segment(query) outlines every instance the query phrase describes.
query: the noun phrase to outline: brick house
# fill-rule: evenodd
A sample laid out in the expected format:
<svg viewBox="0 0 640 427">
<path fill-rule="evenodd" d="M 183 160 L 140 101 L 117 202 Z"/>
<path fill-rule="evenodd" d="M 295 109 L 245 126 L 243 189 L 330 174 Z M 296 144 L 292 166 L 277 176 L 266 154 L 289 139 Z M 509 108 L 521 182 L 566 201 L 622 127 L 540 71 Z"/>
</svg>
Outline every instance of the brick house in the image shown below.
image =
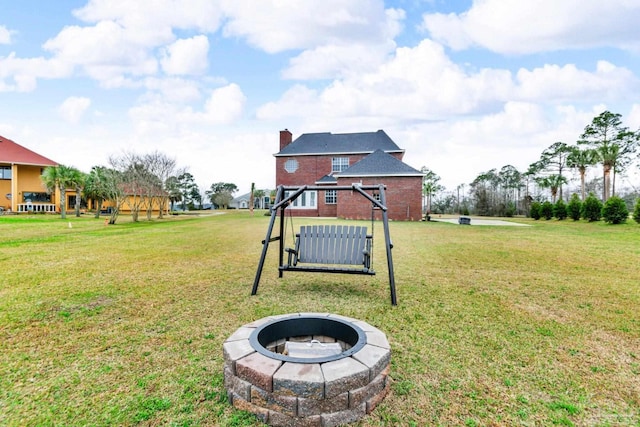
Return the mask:
<svg viewBox="0 0 640 427">
<path fill-rule="evenodd" d="M 291 133 L 286 129 L 280 132 L 280 151 L 274 155 L 276 159 L 276 185 L 291 186 L 315 185 L 330 186 L 349 186 L 355 183 L 366 185 L 384 184 L 386 188 L 386 197 L 389 219 L 396 220 L 420 220 L 422 216 L 422 173 L 401 161 L 405 153 L 384 131 L 343 134 L 321 133 L 303 134 L 293 142 Z M 350 219 L 367 219 L 371 217 L 371 204 L 360 196 L 349 191 L 308 191 L 296 200 L 290 209 L 292 215 L 303 216 L 335 217 Z"/>
</svg>

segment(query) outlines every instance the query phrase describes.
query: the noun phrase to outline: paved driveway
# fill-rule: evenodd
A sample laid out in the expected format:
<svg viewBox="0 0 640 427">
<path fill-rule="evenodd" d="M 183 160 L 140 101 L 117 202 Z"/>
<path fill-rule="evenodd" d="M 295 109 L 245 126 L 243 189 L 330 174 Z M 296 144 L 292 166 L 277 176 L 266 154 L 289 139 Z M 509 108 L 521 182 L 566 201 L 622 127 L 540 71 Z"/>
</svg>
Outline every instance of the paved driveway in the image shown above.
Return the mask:
<svg viewBox="0 0 640 427">
<path fill-rule="evenodd" d="M 531 226 L 528 224 L 524 224 L 502 220 L 478 218 L 472 217 L 470 225 L 508 226 Z M 458 224 L 458 218 L 434 218 L 432 215 L 431 221 L 442 222 L 447 222 L 451 223 Z"/>
</svg>

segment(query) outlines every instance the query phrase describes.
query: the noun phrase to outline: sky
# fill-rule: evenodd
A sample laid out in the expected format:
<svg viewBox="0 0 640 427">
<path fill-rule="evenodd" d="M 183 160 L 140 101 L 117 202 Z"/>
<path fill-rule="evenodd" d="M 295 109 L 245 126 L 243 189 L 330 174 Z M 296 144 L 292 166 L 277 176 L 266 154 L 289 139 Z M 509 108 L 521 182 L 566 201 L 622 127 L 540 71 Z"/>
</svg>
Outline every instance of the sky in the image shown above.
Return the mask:
<svg viewBox="0 0 640 427">
<path fill-rule="evenodd" d="M 341 133 L 385 131 L 405 153 L 404 162 L 415 168 L 427 167 L 441 177 L 440 183 L 450 191 L 489 170 L 511 165 L 523 172 L 540 157 L 543 150 L 558 141 L 574 144 L 594 117 L 606 110 L 622 115 L 623 125 L 635 130 L 640 128 L 640 3 L 634 0 L 292 0 L 0 0 L 0 134 L 54 161 L 89 172 L 92 166 L 108 166 L 110 156 L 161 152 L 192 174 L 203 192 L 215 182 L 235 183 L 241 194 L 249 191 L 252 182 L 260 189 L 275 188 L 275 154 L 279 149 L 279 130 L 289 129 L 295 138 L 304 133 L 323 132 Z M 640 187 L 633 175 L 625 182 Z"/>
</svg>

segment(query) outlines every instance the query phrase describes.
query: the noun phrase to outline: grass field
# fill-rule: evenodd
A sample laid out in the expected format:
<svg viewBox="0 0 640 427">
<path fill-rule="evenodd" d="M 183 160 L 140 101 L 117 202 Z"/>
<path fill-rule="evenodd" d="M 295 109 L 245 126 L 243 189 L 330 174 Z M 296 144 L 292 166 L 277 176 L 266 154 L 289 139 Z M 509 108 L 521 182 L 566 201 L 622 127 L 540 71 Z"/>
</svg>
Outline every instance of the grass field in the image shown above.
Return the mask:
<svg viewBox="0 0 640 427">
<path fill-rule="evenodd" d="M 355 426 L 512 426 L 640 426 L 640 226 L 632 222 L 617 227 L 600 223 L 517 220 L 533 227 L 479 227 L 439 223 L 390 223 L 399 305 L 390 306 L 382 225 L 376 223 L 375 276 L 289 274 L 278 280 L 275 244 L 269 254 L 257 297 L 249 295 L 269 219 L 261 214 L 232 211 L 224 215 L 193 217 L 181 216 L 133 224 L 123 217 L 110 227 L 92 217 L 0 216 L 0 426 L 162 425 L 181 426 L 258 426 L 256 419 L 227 405 L 222 373 L 222 342 L 241 325 L 269 315 L 298 312 L 331 312 L 361 319 L 383 330 L 392 345 L 391 392 L 378 408 Z M 295 226 L 323 221 L 296 218 Z"/>
</svg>

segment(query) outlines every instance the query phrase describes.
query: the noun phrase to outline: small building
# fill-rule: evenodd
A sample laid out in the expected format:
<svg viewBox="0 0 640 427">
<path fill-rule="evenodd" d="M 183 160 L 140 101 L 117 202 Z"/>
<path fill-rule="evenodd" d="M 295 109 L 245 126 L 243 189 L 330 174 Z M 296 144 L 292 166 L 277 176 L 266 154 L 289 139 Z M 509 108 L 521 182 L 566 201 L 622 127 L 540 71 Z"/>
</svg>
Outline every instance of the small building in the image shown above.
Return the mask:
<svg viewBox="0 0 640 427">
<path fill-rule="evenodd" d="M 251 193 L 247 193 L 234 198 L 229 204 L 229 208 L 236 209 L 249 209 L 251 202 Z M 270 192 L 266 189 L 263 196 L 254 196 L 254 200 L 253 204 L 255 209 L 269 209 L 271 205 Z"/>
<path fill-rule="evenodd" d="M 383 131 L 342 134 L 322 133 L 303 134 L 294 141 L 291 133 L 286 129 L 280 132 L 280 151 L 274 155 L 276 159 L 276 185 L 298 187 L 306 185 L 339 186 L 357 184 L 368 185 L 385 184 L 389 220 L 422 220 L 422 181 L 424 174 L 403 162 L 404 151 Z M 310 190 L 301 195 L 291 208 L 291 215 L 333 217 L 355 219 L 366 219 L 371 217 L 371 203 L 347 191 L 320 191 Z"/>
<path fill-rule="evenodd" d="M 41 176 L 45 168 L 51 166 L 58 166 L 56 162 L 34 152 L 20 145 L 9 139 L 0 136 L 0 208 L 6 211 L 19 212 L 56 212 L 59 198 L 58 191 L 54 194 L 49 193 L 42 184 Z M 75 191 L 67 196 L 75 198 Z"/>
</svg>

